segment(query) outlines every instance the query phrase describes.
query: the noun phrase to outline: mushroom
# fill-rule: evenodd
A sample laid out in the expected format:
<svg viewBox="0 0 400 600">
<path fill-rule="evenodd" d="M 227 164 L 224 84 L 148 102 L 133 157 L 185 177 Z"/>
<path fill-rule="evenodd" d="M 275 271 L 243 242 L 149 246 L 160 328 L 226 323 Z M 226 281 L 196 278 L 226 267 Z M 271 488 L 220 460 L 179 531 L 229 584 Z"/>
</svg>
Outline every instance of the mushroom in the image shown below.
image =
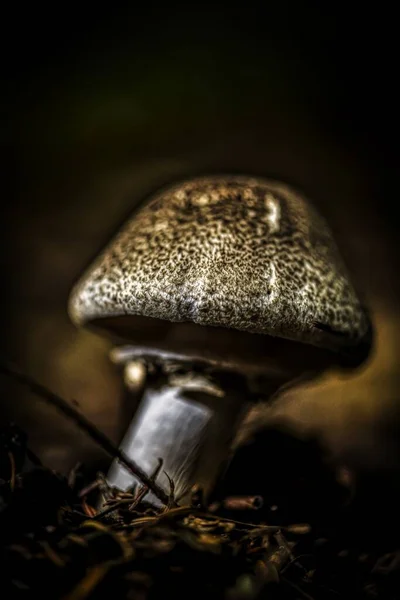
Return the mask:
<svg viewBox="0 0 400 600">
<path fill-rule="evenodd" d="M 356 368 L 368 357 L 372 341 L 371 321 L 351 282 L 326 222 L 299 192 L 282 183 L 261 178 L 242 176 L 212 176 L 191 179 L 163 189 L 144 202 L 73 288 L 69 304 L 69 314 L 74 323 L 111 336 L 114 341 L 113 360 L 126 365 L 144 363 L 147 371 L 146 389 L 139 408 L 122 442 L 121 449 L 150 475 L 156 468 L 159 458 L 163 458 L 163 470 L 156 481 L 167 493 L 173 480 L 176 499 L 186 499 L 194 483 L 199 484 L 207 498 L 229 460 L 233 439 L 252 401 L 269 401 L 283 386 L 314 376 L 333 366 Z M 108 473 L 109 484 L 124 490 L 139 482 L 116 461 Z"/>
</svg>

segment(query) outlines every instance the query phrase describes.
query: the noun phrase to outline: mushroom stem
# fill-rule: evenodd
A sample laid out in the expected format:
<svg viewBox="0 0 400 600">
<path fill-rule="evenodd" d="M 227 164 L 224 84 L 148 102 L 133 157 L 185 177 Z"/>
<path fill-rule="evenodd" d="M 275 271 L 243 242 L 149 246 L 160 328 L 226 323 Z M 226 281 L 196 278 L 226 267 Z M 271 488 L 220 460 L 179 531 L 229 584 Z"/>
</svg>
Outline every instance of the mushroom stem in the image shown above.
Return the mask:
<svg viewBox="0 0 400 600">
<path fill-rule="evenodd" d="M 233 389 L 224 390 L 216 381 L 202 375 L 188 372 L 184 375 L 170 375 L 167 382 L 151 382 L 144 395 L 140 406 L 121 444 L 121 450 L 135 461 L 147 474 L 151 474 L 157 466 L 159 458 L 163 458 L 163 470 L 157 478 L 157 484 L 169 494 L 171 488 L 169 477 L 173 483 L 175 499 L 186 501 L 195 482 L 202 488 L 207 498 L 230 453 L 232 440 L 248 406 L 242 394 Z M 124 491 L 139 482 L 120 463 L 114 461 L 108 474 L 108 483 Z M 159 500 L 150 492 L 146 499 L 154 505 L 159 505 Z"/>
</svg>

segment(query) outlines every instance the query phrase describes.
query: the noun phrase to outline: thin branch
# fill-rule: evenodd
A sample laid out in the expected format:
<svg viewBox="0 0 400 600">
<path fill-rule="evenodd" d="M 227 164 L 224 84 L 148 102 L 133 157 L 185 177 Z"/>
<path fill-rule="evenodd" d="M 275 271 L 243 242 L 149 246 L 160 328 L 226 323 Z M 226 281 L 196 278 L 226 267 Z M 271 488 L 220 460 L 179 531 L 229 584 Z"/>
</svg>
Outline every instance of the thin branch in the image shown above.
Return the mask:
<svg viewBox="0 0 400 600">
<path fill-rule="evenodd" d="M 122 452 L 105 434 L 100 431 L 86 418 L 61 397 L 47 389 L 46 387 L 35 381 L 32 377 L 21 372 L 18 368 L 11 365 L 7 362 L 0 361 L 0 372 L 8 376 L 29 388 L 32 393 L 45 400 L 55 407 L 74 422 L 78 427 L 84 431 L 112 457 L 116 459 L 132 474 L 136 477 L 156 495 L 161 502 L 168 506 L 170 499 L 168 495 L 133 461 Z"/>
</svg>

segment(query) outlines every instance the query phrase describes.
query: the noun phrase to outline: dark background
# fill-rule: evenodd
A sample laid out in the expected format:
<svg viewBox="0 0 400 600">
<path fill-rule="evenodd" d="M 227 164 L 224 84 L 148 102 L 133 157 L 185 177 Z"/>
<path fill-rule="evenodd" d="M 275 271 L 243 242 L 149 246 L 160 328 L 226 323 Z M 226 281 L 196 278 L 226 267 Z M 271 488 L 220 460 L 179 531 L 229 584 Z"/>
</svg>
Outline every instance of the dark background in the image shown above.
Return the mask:
<svg viewBox="0 0 400 600">
<path fill-rule="evenodd" d="M 382 7 L 355 9 L 268 3 L 263 10 L 246 6 L 214 9 L 147 5 L 129 9 L 68 7 L 7 9 L 2 18 L 2 139 L 4 176 L 1 317 L 2 353 L 68 400 L 75 398 L 85 414 L 116 442 L 121 438 L 131 406 L 126 406 L 120 376 L 108 360 L 109 342 L 71 326 L 66 310 L 70 286 L 143 196 L 174 179 L 207 172 L 242 172 L 278 178 L 302 188 L 329 220 L 354 280 L 371 309 L 376 328 L 376 347 L 370 362 L 354 376 L 331 374 L 313 385 L 287 395 L 274 410 L 301 430 L 316 430 L 338 457 L 356 465 L 397 465 L 399 314 L 397 188 L 397 63 L 396 18 Z M 71 425 L 35 397 L 2 377 L 1 421 L 15 420 L 29 432 L 33 447 L 50 466 L 65 471 L 79 459 L 94 461 L 105 459 L 99 450 Z M 261 422 L 272 417 L 264 410 Z"/>
</svg>

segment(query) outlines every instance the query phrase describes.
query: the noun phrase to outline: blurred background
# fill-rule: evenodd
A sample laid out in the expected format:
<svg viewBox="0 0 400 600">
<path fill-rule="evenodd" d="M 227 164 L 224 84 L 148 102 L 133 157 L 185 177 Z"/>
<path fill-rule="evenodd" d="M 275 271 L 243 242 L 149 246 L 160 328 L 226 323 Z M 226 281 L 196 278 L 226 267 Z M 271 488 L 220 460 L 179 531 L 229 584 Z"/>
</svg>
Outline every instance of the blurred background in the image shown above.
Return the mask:
<svg viewBox="0 0 400 600">
<path fill-rule="evenodd" d="M 367 365 L 354 374 L 329 373 L 314 384 L 287 393 L 271 410 L 257 408 L 248 420 L 259 427 L 278 416 L 300 431 L 315 432 L 338 458 L 359 467 L 397 469 L 399 454 L 397 431 L 400 423 L 398 354 L 400 349 L 399 278 L 396 161 L 397 100 L 395 93 L 394 15 L 329 7 L 266 3 L 262 11 L 248 6 L 206 9 L 145 6 L 136 9 L 55 7 L 44 11 L 32 6 L 14 15 L 9 7 L 2 18 L 2 117 L 2 138 L 4 177 L 2 213 L 2 279 L 1 312 L 2 354 L 68 400 L 76 399 L 82 412 L 117 443 L 135 407 L 123 390 L 121 373 L 109 362 L 109 341 L 72 327 L 67 314 L 67 299 L 73 283 L 138 203 L 158 187 L 180 178 L 204 173 L 231 172 L 278 178 L 303 189 L 329 221 L 353 279 L 371 310 L 376 329 L 376 347 Z M 62 416 L 24 389 L 1 376 L 1 424 L 13 420 L 28 432 L 32 447 L 49 466 L 65 472 L 80 459 L 105 468 L 108 458 Z"/>
</svg>

